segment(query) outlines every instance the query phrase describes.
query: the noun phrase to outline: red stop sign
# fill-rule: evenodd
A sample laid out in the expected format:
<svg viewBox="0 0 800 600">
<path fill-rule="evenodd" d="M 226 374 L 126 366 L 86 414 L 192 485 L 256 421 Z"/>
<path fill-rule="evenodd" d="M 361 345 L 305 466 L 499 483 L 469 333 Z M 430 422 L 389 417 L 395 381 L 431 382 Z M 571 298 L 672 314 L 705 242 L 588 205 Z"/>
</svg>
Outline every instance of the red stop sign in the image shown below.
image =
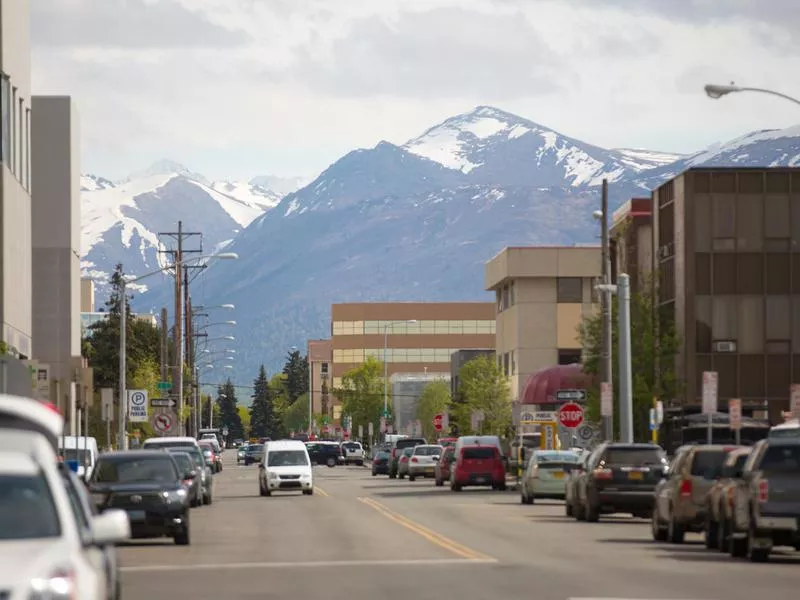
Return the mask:
<svg viewBox="0 0 800 600">
<path fill-rule="evenodd" d="M 436 414 L 433 419 L 433 424 L 436 431 L 441 431 L 443 428 L 443 414 Z"/>
<path fill-rule="evenodd" d="M 558 409 L 558 418 L 561 425 L 566 428 L 571 429 L 576 428 L 582 424 L 584 419 L 584 410 L 582 406 L 573 402 L 567 402 Z"/>
</svg>

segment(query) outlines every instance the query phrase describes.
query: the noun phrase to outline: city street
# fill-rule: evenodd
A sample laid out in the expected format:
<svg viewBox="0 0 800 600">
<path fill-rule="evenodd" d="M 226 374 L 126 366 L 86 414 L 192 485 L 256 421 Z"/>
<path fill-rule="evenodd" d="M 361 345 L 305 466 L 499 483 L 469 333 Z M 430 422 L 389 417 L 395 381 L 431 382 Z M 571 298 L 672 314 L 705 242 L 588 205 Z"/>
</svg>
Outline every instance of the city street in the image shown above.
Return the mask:
<svg viewBox="0 0 800 600">
<path fill-rule="evenodd" d="M 134 542 L 120 549 L 124 597 L 215 599 L 308 598 L 336 597 L 355 600 L 453 598 L 461 600 L 496 598 L 563 600 L 572 598 L 738 600 L 791 598 L 796 592 L 800 556 L 774 556 L 769 564 L 752 564 L 704 549 L 699 535 L 688 536 L 684 546 L 652 543 L 648 522 L 625 517 L 601 519 L 597 524 L 578 523 L 565 517 L 562 502 L 542 501 L 533 506 L 522 506 L 516 492 L 465 491 L 458 493 L 435 487 L 432 480 L 402 481 L 370 476 L 369 469 L 356 467 L 315 468 L 317 489 L 313 497 L 292 494 L 260 498 L 257 489 L 257 466 L 236 466 L 234 450 L 225 452 L 226 469 L 217 476 L 215 504 L 193 510 L 192 546 L 181 548 L 166 540 Z"/>
</svg>

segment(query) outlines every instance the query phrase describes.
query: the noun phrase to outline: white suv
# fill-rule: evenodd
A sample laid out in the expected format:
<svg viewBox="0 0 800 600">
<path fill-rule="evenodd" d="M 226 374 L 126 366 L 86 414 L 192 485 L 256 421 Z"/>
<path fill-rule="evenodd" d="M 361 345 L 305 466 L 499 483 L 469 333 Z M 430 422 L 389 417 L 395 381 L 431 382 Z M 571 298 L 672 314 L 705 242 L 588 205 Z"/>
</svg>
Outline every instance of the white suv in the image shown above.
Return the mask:
<svg viewBox="0 0 800 600">
<path fill-rule="evenodd" d="M 123 511 L 109 511 L 101 515 L 95 515 L 84 525 L 78 522 L 57 463 L 57 440 L 63 429 L 63 418 L 50 408 L 35 400 L 4 395 L 0 395 L 0 515 L 0 591 L 13 598 L 76 598 L 98 600 L 113 597 L 114 584 L 110 581 L 103 547 L 128 539 L 131 533 L 128 518 Z"/>
<path fill-rule="evenodd" d="M 341 443 L 342 456 L 343 454 L 345 464 L 354 464 L 362 466 L 364 462 L 365 454 L 364 450 L 360 442 L 352 441 L 345 441 Z"/>
</svg>

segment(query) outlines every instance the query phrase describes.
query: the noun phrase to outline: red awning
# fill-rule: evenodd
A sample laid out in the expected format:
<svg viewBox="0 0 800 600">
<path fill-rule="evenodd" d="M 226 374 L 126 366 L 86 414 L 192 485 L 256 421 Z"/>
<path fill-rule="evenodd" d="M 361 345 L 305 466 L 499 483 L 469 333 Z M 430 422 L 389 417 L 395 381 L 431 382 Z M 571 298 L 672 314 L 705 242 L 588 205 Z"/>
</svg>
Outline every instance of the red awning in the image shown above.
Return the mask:
<svg viewBox="0 0 800 600">
<path fill-rule="evenodd" d="M 593 377 L 582 372 L 580 363 L 569 365 L 559 365 L 545 368 L 530 376 L 527 381 L 520 398 L 522 405 L 550 404 L 556 403 L 556 391 L 567 389 L 587 389 L 593 385 Z"/>
</svg>

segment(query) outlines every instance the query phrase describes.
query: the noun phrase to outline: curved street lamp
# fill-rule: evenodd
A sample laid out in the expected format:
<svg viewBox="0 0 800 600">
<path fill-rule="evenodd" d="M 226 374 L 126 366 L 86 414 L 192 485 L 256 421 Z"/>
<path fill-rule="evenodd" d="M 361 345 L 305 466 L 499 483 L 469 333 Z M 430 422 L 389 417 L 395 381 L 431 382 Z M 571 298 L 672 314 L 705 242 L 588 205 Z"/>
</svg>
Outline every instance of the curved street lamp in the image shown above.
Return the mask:
<svg viewBox="0 0 800 600">
<path fill-rule="evenodd" d="M 706 93 L 711 99 L 719 99 L 731 93 L 746 92 L 755 92 L 767 94 L 779 97 L 794 103 L 800 105 L 800 100 L 785 94 L 768 89 L 751 87 L 744 87 L 733 85 L 707 84 L 703 87 Z"/>
</svg>

